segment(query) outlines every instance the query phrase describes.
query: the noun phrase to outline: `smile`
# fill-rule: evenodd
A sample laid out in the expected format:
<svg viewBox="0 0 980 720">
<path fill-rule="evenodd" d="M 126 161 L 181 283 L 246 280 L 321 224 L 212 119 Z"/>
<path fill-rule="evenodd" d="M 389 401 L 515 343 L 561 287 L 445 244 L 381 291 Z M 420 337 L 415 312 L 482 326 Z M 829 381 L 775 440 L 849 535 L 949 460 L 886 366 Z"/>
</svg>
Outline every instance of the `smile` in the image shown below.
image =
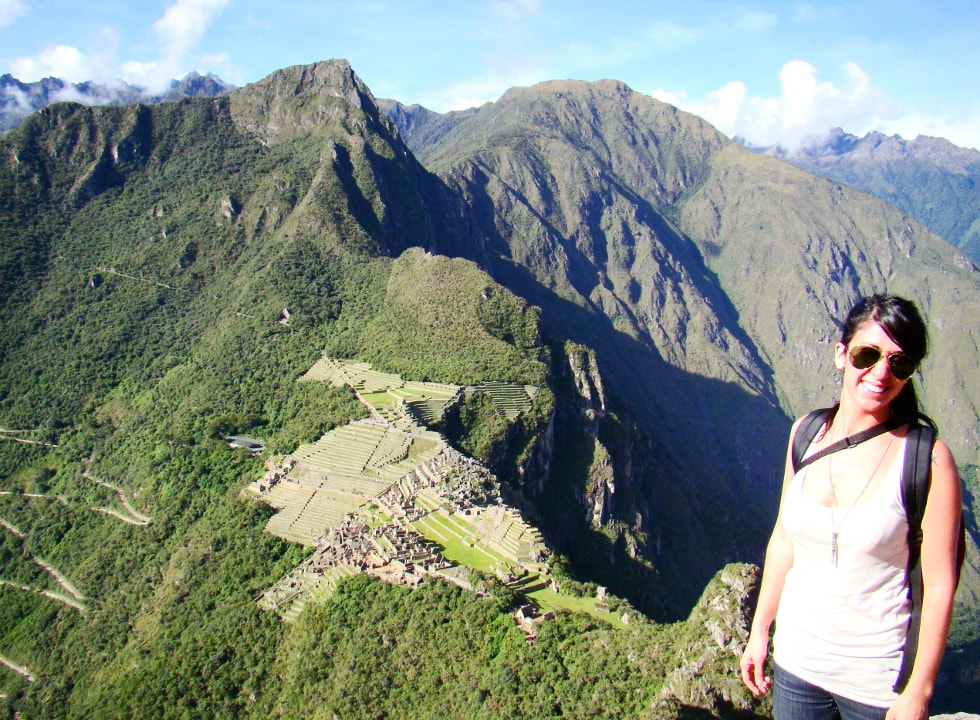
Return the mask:
<svg viewBox="0 0 980 720">
<path fill-rule="evenodd" d="M 883 394 L 888 390 L 888 386 L 865 379 L 860 382 L 861 387 L 865 389 L 868 392 L 874 394 Z"/>
</svg>

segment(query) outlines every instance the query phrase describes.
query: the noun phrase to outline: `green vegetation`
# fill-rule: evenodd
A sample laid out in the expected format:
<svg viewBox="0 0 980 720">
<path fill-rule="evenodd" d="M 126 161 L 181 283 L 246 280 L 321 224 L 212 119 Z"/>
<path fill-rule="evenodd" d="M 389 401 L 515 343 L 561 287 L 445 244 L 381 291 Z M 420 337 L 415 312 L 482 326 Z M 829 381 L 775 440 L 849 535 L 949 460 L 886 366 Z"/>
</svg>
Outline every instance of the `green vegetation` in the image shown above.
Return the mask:
<svg viewBox="0 0 980 720">
<path fill-rule="evenodd" d="M 471 262 L 426 254 L 419 249 L 409 249 L 392 264 L 381 310 L 360 329 L 359 343 L 368 350 L 361 356 L 379 370 L 396 373 L 408 380 L 448 382 L 458 385 L 475 385 L 488 379 L 546 387 L 546 365 L 541 362 L 544 351 L 538 325 L 538 310 L 494 283 Z M 339 358 L 345 355 L 328 345 L 327 353 Z"/>
<path fill-rule="evenodd" d="M 345 213 L 337 226 L 317 209 L 347 203 L 317 179 L 319 153 L 305 136 L 264 147 L 231 123 L 227 98 L 148 108 L 110 110 L 60 106 L 33 118 L 4 141 L 21 161 L 2 172 L 4 335 L 0 342 L 0 426 L 16 430 L 0 439 L 2 546 L 5 585 L 0 586 L 0 654 L 33 676 L 0 669 L 0 690 L 7 708 L 26 716 L 266 717 L 281 707 L 306 715 L 311 697 L 293 694 L 286 669 L 305 666 L 309 621 L 287 632 L 275 614 L 259 610 L 256 597 L 299 563 L 305 550 L 262 532 L 270 514 L 238 496 L 242 486 L 262 473 L 259 461 L 221 441 L 223 434 L 240 433 L 264 439 L 270 452 L 285 452 L 365 413 L 349 389 L 295 381 L 327 347 L 378 362 L 418 380 L 453 382 L 497 379 L 548 386 L 534 311 L 464 261 L 438 260 L 429 296 L 413 292 L 430 261 L 412 253 L 397 261 L 362 252 L 377 247 Z M 523 636 L 497 605 L 454 590 L 459 606 L 480 604 L 505 646 L 523 647 Z M 400 593 L 399 603 L 413 618 L 429 615 L 430 593 L 447 592 L 437 585 L 418 594 Z M 417 708 L 441 708 L 442 693 L 426 691 L 391 705 L 402 716 Z M 146 525 L 94 510 L 105 507 L 127 516 L 116 494 L 85 475 L 119 487 Z M 449 647 L 436 639 L 417 650 L 436 676 Z M 59 576 L 79 590 L 83 611 L 40 592 L 60 593 Z M 101 153 L 108 142 L 133 149 L 109 174 Z M 362 688 L 350 687 L 366 706 L 385 677 L 364 674 Z M 453 311 L 439 301 L 447 277 L 463 278 Z M 53 153 L 67 129 L 80 139 L 68 150 L 73 163 L 61 164 Z M 547 391 L 523 429 L 529 442 L 547 411 Z M 372 591 L 360 601 L 384 614 L 392 602 Z M 482 666 L 482 637 L 459 661 Z M 363 638 L 339 625 L 347 652 L 354 652 Z M 478 421 L 457 436 L 462 445 L 485 432 Z M 468 624 L 440 620 L 450 634 L 466 633 Z M 398 343 L 427 349 L 417 358 Z M 408 683 L 392 669 L 392 682 Z"/>
<path fill-rule="evenodd" d="M 457 407 L 452 408 L 441 428 L 451 440 L 469 455 L 486 462 L 492 461 L 496 450 L 505 442 L 509 424 L 499 413 L 488 395 L 480 393 L 474 393 L 461 401 Z"/>
<path fill-rule="evenodd" d="M 312 608 L 301 619 L 286 645 L 289 660 L 283 665 L 283 689 L 273 710 L 287 717 L 315 710 L 312 717 L 371 718 L 381 716 L 446 717 L 575 718 L 615 714 L 622 717 L 674 717 L 681 703 L 660 697 L 673 655 L 668 649 L 677 629 L 642 623 L 619 631 L 580 614 L 560 614 L 552 621 L 542 624 L 532 645 L 495 602 L 445 584 L 433 584 L 411 591 L 358 577 L 342 581 L 329 604 Z M 714 699 L 716 710 L 724 716 L 726 703 L 720 696 Z M 701 672 L 710 674 L 715 668 L 703 667 Z"/>
</svg>

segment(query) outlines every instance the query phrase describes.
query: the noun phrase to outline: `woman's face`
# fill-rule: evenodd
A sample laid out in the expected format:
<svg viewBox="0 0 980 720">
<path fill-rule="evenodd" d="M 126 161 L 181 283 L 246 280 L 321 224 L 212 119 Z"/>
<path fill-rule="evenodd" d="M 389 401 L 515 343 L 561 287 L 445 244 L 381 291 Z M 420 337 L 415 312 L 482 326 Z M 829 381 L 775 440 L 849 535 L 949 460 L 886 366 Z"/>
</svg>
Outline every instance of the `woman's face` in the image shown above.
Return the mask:
<svg viewBox="0 0 980 720">
<path fill-rule="evenodd" d="M 886 413 L 890 404 L 897 396 L 908 380 L 899 380 L 892 375 L 886 357 L 891 354 L 903 352 L 902 348 L 873 320 L 867 320 L 855 333 L 847 347 L 838 342 L 835 349 L 835 364 L 843 373 L 843 383 L 842 394 L 847 396 L 856 406 L 872 414 Z M 860 369 L 854 367 L 848 355 L 848 351 L 859 346 L 872 346 L 883 352 L 883 358 L 870 368 Z"/>
</svg>

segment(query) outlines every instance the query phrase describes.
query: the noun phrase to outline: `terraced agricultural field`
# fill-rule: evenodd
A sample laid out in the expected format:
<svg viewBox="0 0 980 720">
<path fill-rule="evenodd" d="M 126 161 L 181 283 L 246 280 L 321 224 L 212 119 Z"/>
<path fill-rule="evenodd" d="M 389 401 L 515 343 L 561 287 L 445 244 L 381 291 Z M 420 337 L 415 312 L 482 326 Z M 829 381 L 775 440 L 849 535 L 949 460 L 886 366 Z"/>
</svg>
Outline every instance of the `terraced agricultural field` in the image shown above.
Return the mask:
<svg viewBox="0 0 980 720">
<path fill-rule="evenodd" d="M 262 496 L 266 503 L 280 511 L 268 521 L 267 531 L 286 539 L 312 546 L 318 538 L 352 511 L 380 495 L 395 483 L 440 453 L 445 446 L 439 435 L 420 429 L 415 433 L 372 421 L 359 421 L 332 431 L 313 443 L 302 445 L 291 454 L 296 463 L 285 477 Z"/>
<path fill-rule="evenodd" d="M 315 442 L 302 445 L 290 455 L 287 469 L 262 491 L 264 501 L 280 510 L 267 524 L 267 531 L 317 549 L 308 561 L 266 593 L 264 602 L 288 620 L 300 612 L 305 603 L 330 593 L 336 580 L 345 574 L 364 570 L 416 582 L 419 575 L 411 569 L 423 545 L 438 549 L 421 552 L 428 558 L 440 557 L 441 567 L 434 571 L 455 582 L 465 583 L 466 567 L 504 578 L 545 608 L 583 610 L 616 625 L 622 621 L 602 609 L 596 598 L 569 597 L 553 589 L 544 559 L 547 550 L 537 529 L 525 523 L 518 512 L 490 498 L 484 506 L 448 491 L 474 461 L 449 448 L 443 436 L 424 428 L 442 417 L 447 407 L 465 393 L 486 392 L 499 414 L 511 422 L 531 407 L 537 388 L 491 381 L 467 388 L 428 382 L 405 382 L 398 376 L 372 370 L 371 365 L 322 357 L 300 380 L 351 386 L 371 417 L 331 431 Z M 369 548 L 365 557 L 350 548 Z"/>
</svg>

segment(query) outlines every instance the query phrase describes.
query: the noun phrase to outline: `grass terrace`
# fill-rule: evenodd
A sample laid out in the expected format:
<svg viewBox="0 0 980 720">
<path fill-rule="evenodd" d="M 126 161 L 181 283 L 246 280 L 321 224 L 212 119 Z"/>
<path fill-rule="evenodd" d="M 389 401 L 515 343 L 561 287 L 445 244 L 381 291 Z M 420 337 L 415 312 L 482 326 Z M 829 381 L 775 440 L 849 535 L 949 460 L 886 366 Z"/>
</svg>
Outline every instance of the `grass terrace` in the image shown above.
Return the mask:
<svg viewBox="0 0 980 720">
<path fill-rule="evenodd" d="M 422 382 L 405 382 L 398 376 L 374 371 L 368 364 L 321 358 L 300 380 L 350 385 L 370 411 L 372 419 L 357 421 L 328 433 L 315 442 L 302 445 L 291 454 L 296 463 L 285 478 L 265 494 L 266 501 L 281 510 L 268 522 L 267 531 L 311 547 L 353 512 L 370 528 L 375 529 L 403 523 L 410 509 L 417 518 L 406 526 L 439 547 L 442 557 L 457 566 L 515 578 L 511 584 L 546 610 L 563 609 L 586 612 L 613 625 L 622 626 L 620 614 L 605 611 L 594 597 L 578 598 L 556 592 L 540 558 L 546 549 L 539 532 L 524 521 L 516 510 L 503 506 L 471 507 L 465 512 L 454 512 L 453 501 L 440 495 L 441 460 L 436 459 L 448 449 L 444 437 L 416 423 L 430 424 L 441 418 L 447 406 L 457 400 L 463 389 L 454 385 Z M 317 572 L 298 572 L 277 585 L 270 602 L 289 620 L 301 611 L 306 602 L 328 595 L 337 579 L 356 570 L 346 565 Z M 465 390 L 487 393 L 499 414 L 512 421 L 531 407 L 537 388 L 498 382 L 486 382 Z M 372 541 L 377 562 L 396 553 L 392 541 L 379 534 Z M 391 497 L 412 498 L 402 507 L 389 506 L 390 497 L 380 498 L 395 485 L 400 491 Z"/>
<path fill-rule="evenodd" d="M 501 569 L 509 569 L 520 566 L 528 572 L 510 586 L 531 598 L 544 610 L 564 610 L 587 613 L 614 626 L 623 628 L 622 613 L 605 611 L 595 597 L 578 597 L 556 592 L 552 587 L 550 578 L 536 563 L 529 566 L 497 547 L 495 542 L 483 535 L 480 525 L 487 523 L 484 517 L 474 524 L 457 514 L 450 515 L 437 499 L 423 492 L 415 498 L 415 505 L 429 513 L 411 526 L 432 542 L 440 546 L 444 557 L 455 564 L 494 574 Z M 494 527 L 494 532 L 501 532 L 499 527 L 513 528 L 524 523 L 500 508 L 491 508 L 507 518 L 494 518 L 500 524 Z M 533 536 L 537 531 L 525 525 L 528 534 Z"/>
<path fill-rule="evenodd" d="M 474 387 L 475 390 L 486 393 L 490 398 L 497 412 L 510 421 L 514 420 L 523 413 L 527 412 L 531 409 L 533 400 L 537 393 L 537 389 L 531 386 L 519 385 L 500 382 L 484 382 Z"/>
</svg>

